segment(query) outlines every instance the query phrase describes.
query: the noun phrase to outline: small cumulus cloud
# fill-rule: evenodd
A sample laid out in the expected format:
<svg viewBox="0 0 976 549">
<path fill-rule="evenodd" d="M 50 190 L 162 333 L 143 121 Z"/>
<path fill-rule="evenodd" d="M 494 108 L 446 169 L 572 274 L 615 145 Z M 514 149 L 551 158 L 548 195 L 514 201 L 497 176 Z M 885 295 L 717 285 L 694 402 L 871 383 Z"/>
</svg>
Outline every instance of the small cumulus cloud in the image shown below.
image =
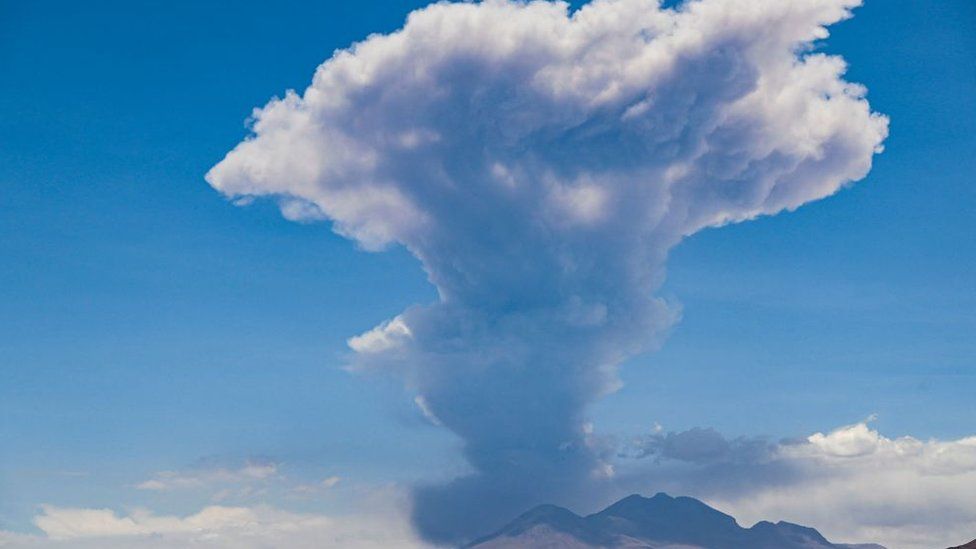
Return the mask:
<svg viewBox="0 0 976 549">
<path fill-rule="evenodd" d="M 398 316 L 358 336 L 353 337 L 348 340 L 349 347 L 358 353 L 368 354 L 375 353 L 381 353 L 399 347 L 404 341 L 412 336 L 410 329 L 402 318 Z"/>
</svg>

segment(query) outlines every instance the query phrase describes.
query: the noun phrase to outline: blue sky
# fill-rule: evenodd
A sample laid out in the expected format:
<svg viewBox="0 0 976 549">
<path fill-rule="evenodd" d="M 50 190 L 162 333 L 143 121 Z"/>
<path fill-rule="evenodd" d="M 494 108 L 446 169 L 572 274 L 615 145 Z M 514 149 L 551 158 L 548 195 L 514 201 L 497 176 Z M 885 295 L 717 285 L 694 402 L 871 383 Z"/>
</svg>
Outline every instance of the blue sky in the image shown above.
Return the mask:
<svg viewBox="0 0 976 549">
<path fill-rule="evenodd" d="M 120 509 L 138 504 L 173 513 L 191 513 L 201 497 L 147 493 L 131 488 L 160 471 L 182 470 L 206 459 L 235 464 L 259 456 L 285 464 L 294 478 L 340 476 L 368 486 L 448 477 L 464 469 L 454 437 L 424 422 L 408 393 L 394 379 L 348 374 L 346 340 L 416 304 L 437 299 L 417 260 L 401 248 L 367 254 L 322 223 L 290 223 L 268 201 L 237 209 L 204 181 L 203 175 L 247 134 L 243 123 L 253 108 L 290 88 L 305 89 L 315 68 L 334 51 L 375 32 L 392 32 L 420 2 L 279 2 L 97 2 L 2 3 L 0 12 L 0 266 L 0 531 L 37 532 L 31 521 L 39 504 Z M 588 410 L 597 430 L 625 437 L 659 423 L 670 431 L 709 426 L 730 436 L 802 437 L 879 414 L 874 425 L 887 436 L 951 439 L 973 434 L 976 381 L 976 209 L 976 105 L 976 4 L 966 1 L 868 0 L 853 19 L 836 24 L 825 50 L 849 61 L 848 80 L 865 84 L 872 109 L 890 116 L 890 135 L 868 178 L 829 198 L 780 215 L 698 233 L 673 250 L 661 295 L 682 305 L 682 315 L 660 351 L 629 359 L 621 371 L 623 387 Z"/>
</svg>

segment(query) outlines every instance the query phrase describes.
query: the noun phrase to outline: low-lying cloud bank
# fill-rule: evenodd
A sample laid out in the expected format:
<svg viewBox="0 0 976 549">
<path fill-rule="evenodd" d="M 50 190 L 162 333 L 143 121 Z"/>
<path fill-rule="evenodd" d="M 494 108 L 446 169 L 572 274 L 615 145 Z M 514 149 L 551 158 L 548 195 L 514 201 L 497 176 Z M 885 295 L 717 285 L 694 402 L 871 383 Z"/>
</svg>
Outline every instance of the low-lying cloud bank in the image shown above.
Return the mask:
<svg viewBox="0 0 976 549">
<path fill-rule="evenodd" d="M 401 376 L 427 418 L 459 435 L 473 474 L 444 485 L 418 487 L 414 492 L 415 522 L 427 539 L 452 542 L 471 538 L 541 500 L 579 507 L 607 489 L 606 465 L 587 443 L 583 426 L 586 406 L 619 386 L 615 368 L 628 358 L 656 346 L 677 317 L 676 309 L 653 295 L 663 282 L 668 251 L 684 238 L 701 230 L 793 209 L 830 195 L 866 175 L 887 134 L 887 119 L 871 111 L 862 86 L 844 81 L 844 60 L 816 52 L 816 41 L 828 37 L 827 26 L 848 17 L 861 0 L 688 0 L 675 9 L 662 8 L 658 0 L 596 0 L 573 12 L 564 2 L 490 0 L 480 3 L 438 3 L 411 13 L 402 30 L 372 36 L 324 62 L 302 95 L 291 91 L 254 112 L 252 133 L 207 174 L 207 182 L 227 196 L 246 204 L 259 195 L 275 197 L 285 218 L 302 221 L 331 220 L 336 231 L 371 251 L 402 244 L 417 258 L 440 294 L 437 303 L 412 308 L 349 342 L 358 368 Z"/>
<path fill-rule="evenodd" d="M 750 524 L 759 520 L 782 520 L 815 526 L 830 539 L 881 543 L 892 549 L 928 549 L 953 546 L 976 537 L 976 435 L 955 440 L 919 440 L 912 437 L 888 438 L 871 428 L 867 421 L 800 439 L 775 442 L 755 437 L 726 438 L 712 429 L 697 429 L 676 433 L 656 433 L 634 440 L 625 450 L 619 481 L 623 486 L 648 485 L 678 493 L 696 496 Z M 649 468 L 644 459 L 654 460 Z"/>
<path fill-rule="evenodd" d="M 210 506 L 192 514 L 181 516 L 156 514 L 147 510 L 136 510 L 122 514 L 108 509 L 67 508 L 44 505 L 34 522 L 45 535 L 39 536 L 0 532 L 0 547 L 12 549 L 168 549 L 187 547 L 211 549 L 262 549 L 270 547 L 297 549 L 347 548 L 352 549 L 422 548 L 427 546 L 415 534 L 406 515 L 384 502 L 367 515 L 332 515 L 290 512 L 265 505 L 247 507 L 237 506 Z"/>
<path fill-rule="evenodd" d="M 976 436 L 950 440 L 919 440 L 911 437 L 887 438 L 864 422 L 781 442 L 758 437 L 727 438 L 712 429 L 700 428 L 674 433 L 656 432 L 617 446 L 617 458 L 606 458 L 618 467 L 610 479 L 619 495 L 661 491 L 698 497 L 748 526 L 760 520 L 783 520 L 813 526 L 833 540 L 882 543 L 890 549 L 938 549 L 955 545 L 976 537 Z M 398 490 L 383 490 L 371 496 L 359 513 L 342 516 L 288 511 L 266 504 L 242 505 L 212 505 L 187 515 L 175 516 L 139 509 L 122 513 L 111 510 L 43 505 L 34 522 L 44 535 L 38 536 L 0 532 L 0 546 L 6 549 L 117 548 L 141 549 L 183 547 L 218 549 L 270 547 L 319 548 L 429 547 L 417 535 L 409 519 L 410 502 Z M 336 476 L 322 482 L 334 487 Z M 599 502 L 575 510 L 585 512 Z"/>
</svg>

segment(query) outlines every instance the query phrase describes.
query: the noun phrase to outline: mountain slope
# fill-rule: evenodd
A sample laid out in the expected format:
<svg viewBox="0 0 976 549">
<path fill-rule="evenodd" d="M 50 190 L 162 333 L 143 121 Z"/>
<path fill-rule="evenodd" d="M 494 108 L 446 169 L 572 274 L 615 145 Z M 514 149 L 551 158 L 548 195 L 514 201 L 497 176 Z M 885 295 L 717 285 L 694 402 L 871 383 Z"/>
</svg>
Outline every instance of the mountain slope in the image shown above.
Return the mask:
<svg viewBox="0 0 976 549">
<path fill-rule="evenodd" d="M 631 495 L 596 513 L 583 518 L 563 508 L 552 505 L 539 506 L 520 516 L 498 531 L 467 546 L 478 549 L 594 549 L 598 548 L 617 549 L 827 549 L 885 549 L 879 546 L 860 546 L 832 544 L 814 529 L 785 522 L 760 522 L 750 528 L 743 528 L 730 516 L 720 512 L 693 498 L 673 497 L 660 493 L 650 498 Z"/>
</svg>

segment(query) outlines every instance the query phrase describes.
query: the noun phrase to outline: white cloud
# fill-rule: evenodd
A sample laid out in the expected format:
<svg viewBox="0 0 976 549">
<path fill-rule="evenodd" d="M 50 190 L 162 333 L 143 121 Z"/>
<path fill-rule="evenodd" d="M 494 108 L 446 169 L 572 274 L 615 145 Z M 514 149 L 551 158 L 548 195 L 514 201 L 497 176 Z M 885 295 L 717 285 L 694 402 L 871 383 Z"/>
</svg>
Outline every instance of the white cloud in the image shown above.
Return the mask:
<svg viewBox="0 0 976 549">
<path fill-rule="evenodd" d="M 414 401 L 423 416 L 432 424 L 438 426 L 442 426 L 443 424 L 431 410 L 426 400 L 423 396 L 417 395 L 419 396 L 415 396 Z"/>
<path fill-rule="evenodd" d="M 341 477 L 333 475 L 326 478 L 319 482 L 312 484 L 302 484 L 297 486 L 292 489 L 294 493 L 306 495 L 313 495 L 332 488 L 336 486 L 341 481 Z"/>
<path fill-rule="evenodd" d="M 895 441 L 890 441 L 881 436 L 878 432 L 871 429 L 866 422 L 856 424 L 835 430 L 826 435 L 818 432 L 807 438 L 808 444 L 796 447 L 802 451 L 824 457 L 842 458 L 863 456 L 875 454 L 884 446 L 892 444 L 896 446 L 914 445 L 918 442 L 908 437 Z"/>
<path fill-rule="evenodd" d="M 648 455 L 658 456 L 659 462 L 641 482 L 668 486 L 668 490 L 698 496 L 749 525 L 760 520 L 784 520 L 815 527 L 832 540 L 880 543 L 892 549 L 929 549 L 957 545 L 976 537 L 976 435 L 953 440 L 920 440 L 907 436 L 891 439 L 881 434 L 865 421 L 823 433 L 816 433 L 800 440 L 775 444 L 756 438 L 726 440 L 713 430 L 703 429 L 652 436 L 641 443 Z"/>
<path fill-rule="evenodd" d="M 823 525 L 822 530 L 838 539 L 873 540 L 894 549 L 929 549 L 935 547 L 956 545 L 976 537 L 976 436 L 946 441 L 935 440 L 921 441 L 911 437 L 886 438 L 863 422 L 824 434 L 818 433 L 810 436 L 805 444 L 781 447 L 779 459 L 790 460 L 802 475 L 788 486 L 763 488 L 748 496 L 728 502 L 745 518 L 774 513 L 781 517 Z"/>
<path fill-rule="evenodd" d="M 212 487 L 216 485 L 241 484 L 260 482 L 271 480 L 280 477 L 277 464 L 269 461 L 249 461 L 237 468 L 215 467 L 201 467 L 183 471 L 164 471 L 156 473 L 152 478 L 134 485 L 137 489 L 155 491 L 164 491 Z"/>
<path fill-rule="evenodd" d="M 367 332 L 349 339 L 348 346 L 358 353 L 381 353 L 399 347 L 404 341 L 412 336 L 410 329 L 401 317 L 397 316 L 389 321 L 383 323 Z"/>
<path fill-rule="evenodd" d="M 406 516 L 387 505 L 373 506 L 370 516 L 358 515 L 333 516 L 318 514 L 289 512 L 268 506 L 242 507 L 211 506 L 186 516 L 159 515 L 146 510 L 136 510 L 126 514 L 119 514 L 111 510 L 44 506 L 34 522 L 45 535 L 37 536 L 0 532 L 0 547 L 11 549 L 116 549 L 139 549 L 185 547 L 197 547 L 209 549 L 242 549 L 276 547 L 286 547 L 290 549 L 336 548 L 365 549 L 397 547 L 410 548 L 426 547 L 413 533 Z"/>
<path fill-rule="evenodd" d="M 164 481 L 157 479 L 151 479 L 137 484 L 136 483 L 135 487 L 142 490 L 161 491 L 167 490 L 171 486 Z"/>
<path fill-rule="evenodd" d="M 387 35 L 376 34 L 323 62 L 304 93 L 289 92 L 254 112 L 253 133 L 207 173 L 207 182 L 230 198 L 274 196 L 289 220 L 330 219 L 336 231 L 371 251 L 400 243 L 418 258 L 440 296 L 436 303 L 411 308 L 387 323 L 349 341 L 359 367 L 394 372 L 422 399 L 424 412 L 461 437 L 474 476 L 415 491 L 417 524 L 433 539 L 457 542 L 487 526 L 461 511 L 476 503 L 490 524 L 541 500 L 578 504 L 606 486 L 583 480 L 603 464 L 586 442 L 581 425 L 586 406 L 617 387 L 616 367 L 625 359 L 656 346 L 677 316 L 671 305 L 653 296 L 664 280 L 666 255 L 681 239 L 707 228 L 789 210 L 830 195 L 866 175 L 887 134 L 887 119 L 871 111 L 863 87 L 844 81 L 845 61 L 815 51 L 815 42 L 828 36 L 827 26 L 850 16 L 861 0 L 697 0 L 683 3 L 680 10 L 662 9 L 658 0 L 596 0 L 573 12 L 564 3 L 489 0 L 479 3 L 437 3 L 412 13 L 402 29 Z"/>
<path fill-rule="evenodd" d="M 696 202 L 680 221 L 687 234 L 705 226 L 772 213 L 832 194 L 841 184 L 864 176 L 886 133 L 886 119 L 871 114 L 862 98 L 864 88 L 839 79 L 845 68 L 842 59 L 816 54 L 796 57 L 796 51 L 827 35 L 824 25 L 846 18 L 861 0 L 704 0 L 690 3 L 682 12 L 658 9 L 657 0 L 598 0 L 569 16 L 564 3 L 489 1 L 479 4 L 436 4 L 412 13 L 404 29 L 389 35 L 375 35 L 326 61 L 302 96 L 292 92 L 254 112 L 254 138 L 243 142 L 207 174 L 207 181 L 230 197 L 276 195 L 289 219 L 333 219 L 338 230 L 373 250 L 395 241 L 419 250 L 423 238 L 460 212 L 448 209 L 459 190 L 490 210 L 517 202 L 543 210 L 548 204 L 591 220 L 604 204 L 619 210 L 621 198 L 657 201 L 658 193 L 626 193 L 627 182 L 668 191 L 672 198 Z M 482 194 L 477 189 L 500 172 L 513 184 L 500 193 Z M 731 195 L 702 195 L 704 185 L 717 190 L 727 181 Z M 589 179 L 592 185 L 574 185 L 576 176 Z M 692 197 L 676 191 L 682 186 L 696 192 Z M 455 158 L 472 166 L 451 166 Z M 315 206 L 303 211 L 297 202 Z"/>
</svg>

